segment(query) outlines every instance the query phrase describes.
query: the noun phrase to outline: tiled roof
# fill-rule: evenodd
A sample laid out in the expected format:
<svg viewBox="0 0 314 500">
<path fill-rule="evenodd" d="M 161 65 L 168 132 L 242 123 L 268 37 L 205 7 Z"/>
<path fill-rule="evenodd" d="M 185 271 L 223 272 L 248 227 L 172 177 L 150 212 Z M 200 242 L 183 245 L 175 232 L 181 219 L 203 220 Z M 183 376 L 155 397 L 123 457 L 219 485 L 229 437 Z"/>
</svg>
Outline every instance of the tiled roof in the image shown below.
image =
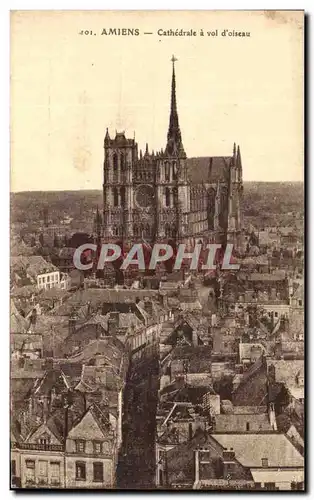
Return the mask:
<svg viewBox="0 0 314 500">
<path fill-rule="evenodd" d="M 220 432 L 224 431 L 233 432 L 241 431 L 245 430 L 246 424 L 248 423 L 262 431 L 271 431 L 272 429 L 267 414 L 235 414 L 230 413 L 228 414 L 221 414 L 215 416 L 215 432 Z"/>
<path fill-rule="evenodd" d="M 34 350 L 41 350 L 43 346 L 43 344 L 42 335 L 34 334 L 22 334 L 16 333 L 18 334 L 11 334 L 11 344 L 14 348 L 15 349 Z"/>
<path fill-rule="evenodd" d="M 11 300 L 10 319 L 10 332 L 13 333 L 25 333 L 28 329 L 29 325 L 29 321 L 28 321 L 21 315 L 17 309 L 13 300 Z"/>
<path fill-rule="evenodd" d="M 53 369 L 47 370 L 44 376 L 34 387 L 34 393 L 36 396 L 49 394 L 52 388 L 57 384 L 62 384 L 65 388 L 69 388 L 70 386 L 67 379 L 60 368 L 57 367 Z"/>
<path fill-rule="evenodd" d="M 99 325 L 104 329 L 102 330 L 107 331 L 108 327 L 108 315 L 105 316 L 100 314 L 96 314 L 93 316 L 83 325 L 81 326 L 90 325 Z"/>
<path fill-rule="evenodd" d="M 45 289 L 44 288 L 41 292 L 40 298 L 43 299 L 51 299 L 55 298 L 58 299 L 62 298 L 63 299 L 67 298 L 70 294 L 67 290 L 65 290 L 57 288 L 53 287 L 55 288 Z"/>
<path fill-rule="evenodd" d="M 268 458 L 268 467 L 300 467 L 304 466 L 304 460 L 302 456 L 285 436 L 284 434 L 278 434 L 273 432 L 268 434 L 263 433 L 237 434 L 212 434 L 212 436 L 222 447 L 234 450 L 236 459 L 243 465 L 247 467 L 262 467 L 262 458 Z"/>
<path fill-rule="evenodd" d="M 83 363 L 95 358 L 95 356 L 100 355 L 108 360 L 108 365 L 113 366 L 118 374 L 122 363 L 122 359 L 125 355 L 122 343 L 121 345 L 121 349 L 117 347 L 111 338 L 109 337 L 103 339 L 99 339 L 91 342 L 86 346 L 79 352 L 71 357 L 70 359 L 76 362 Z M 116 342 L 120 342 L 117 339 Z"/>
<path fill-rule="evenodd" d="M 48 272 L 58 271 L 58 269 L 50 263 L 45 260 L 42 256 L 36 255 L 29 256 L 11 257 L 11 268 L 17 270 L 21 269 L 25 269 L 27 273 L 31 276 L 35 278 L 39 275 Z"/>
<path fill-rule="evenodd" d="M 104 303 L 123 303 L 129 299 L 133 302 L 135 302 L 137 298 L 144 299 L 146 296 L 151 297 L 158 297 L 158 292 L 154 290 L 130 289 L 104 289 L 88 288 L 90 289 L 76 291 L 76 292 L 72 294 L 67 303 L 71 305 L 87 304 L 89 302 L 93 305 L 100 305 Z"/>
<path fill-rule="evenodd" d="M 275 378 L 276 382 L 294 385 L 296 382 L 296 376 L 300 375 L 304 377 L 304 360 L 281 360 L 267 359 L 267 370 L 272 364 L 275 368 Z"/>
<path fill-rule="evenodd" d="M 271 470 L 265 469 L 263 470 L 252 470 L 251 472 L 255 483 L 274 483 L 278 484 L 283 483 L 291 484 L 291 482 L 304 482 L 304 470 Z"/>
<path fill-rule="evenodd" d="M 198 184 L 203 183 L 216 183 L 219 181 L 224 182 L 228 182 L 229 173 L 230 165 L 232 157 L 226 156 L 219 156 L 215 157 L 194 157 L 187 159 L 187 165 L 189 177 L 192 183 Z"/>
<path fill-rule="evenodd" d="M 248 276 L 248 280 L 251 281 L 280 281 L 284 280 L 286 276 L 285 271 L 281 271 L 283 272 L 278 272 L 269 274 L 265 273 L 252 273 Z"/>
<path fill-rule="evenodd" d="M 62 361 L 58 363 L 58 364 L 64 375 L 70 387 L 71 386 L 73 385 L 80 379 L 82 371 L 82 366 L 84 366 L 80 363 L 73 363 L 65 361 Z"/>
<path fill-rule="evenodd" d="M 58 253 L 59 258 L 64 258 L 68 259 L 73 258 L 74 253 L 76 249 L 71 247 L 64 247 L 60 249 Z"/>
<path fill-rule="evenodd" d="M 36 286 L 37 285 L 24 285 L 26 286 L 18 287 L 13 287 L 13 289 L 11 291 L 11 296 L 14 297 L 30 297 L 34 294 L 36 293 L 37 294 L 40 292 L 39 291 Z"/>
</svg>

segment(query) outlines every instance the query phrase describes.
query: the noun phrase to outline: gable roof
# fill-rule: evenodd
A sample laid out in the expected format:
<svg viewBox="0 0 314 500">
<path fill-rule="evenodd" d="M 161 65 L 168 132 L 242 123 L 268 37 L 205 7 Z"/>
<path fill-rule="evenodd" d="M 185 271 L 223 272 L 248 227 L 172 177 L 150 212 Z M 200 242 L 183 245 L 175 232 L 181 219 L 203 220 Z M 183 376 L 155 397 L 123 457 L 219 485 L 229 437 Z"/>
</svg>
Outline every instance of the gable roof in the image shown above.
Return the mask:
<svg viewBox="0 0 314 500">
<path fill-rule="evenodd" d="M 238 414 L 230 413 L 228 414 L 221 414 L 215 415 L 215 431 L 218 432 L 224 431 L 233 432 L 244 430 L 246 430 L 242 428 L 248 423 L 259 428 L 259 430 L 266 431 L 270 431 L 272 430 L 267 413 L 255 414 Z"/>
<path fill-rule="evenodd" d="M 109 416 L 104 413 L 96 403 L 94 403 L 87 409 L 85 413 L 81 416 L 77 422 L 75 422 L 68 434 L 68 439 L 74 436 L 77 430 L 85 420 L 90 420 L 91 417 L 96 424 L 99 430 L 105 438 L 106 437 L 113 432 L 110 425 Z M 84 424 L 83 427 L 84 430 Z"/>
<path fill-rule="evenodd" d="M 106 337 L 103 339 L 98 339 L 93 341 L 88 344 L 81 350 L 77 353 L 73 354 L 69 360 L 73 360 L 77 363 L 83 363 L 95 358 L 95 356 L 100 355 L 107 361 L 109 366 L 112 366 L 117 373 L 120 373 L 123 363 L 123 359 L 125 355 L 123 344 L 121 342 L 121 347 L 118 347 L 119 340 L 114 338 L 115 342 L 111 337 Z"/>
<path fill-rule="evenodd" d="M 228 156 L 216 156 L 212 157 L 193 157 L 186 160 L 188 172 L 189 177 L 192 183 L 199 184 L 204 183 L 216 183 L 219 181 L 224 182 L 228 182 L 230 165 L 231 165 L 232 157 Z"/>
<path fill-rule="evenodd" d="M 44 376 L 34 387 L 33 393 L 37 395 L 36 396 L 49 394 L 54 386 L 59 383 L 63 385 L 66 390 L 70 388 L 69 383 L 67 379 L 60 368 L 58 367 L 53 369 L 47 370 Z"/>
<path fill-rule="evenodd" d="M 247 467 L 262 467 L 262 458 L 268 458 L 268 467 L 304 467 L 304 460 L 302 456 L 287 438 L 282 434 L 273 433 L 245 434 L 212 434 L 212 437 L 223 447 L 228 449 L 233 448 L 237 460 L 243 465 Z"/>
<path fill-rule="evenodd" d="M 10 332 L 13 333 L 26 333 L 29 327 L 29 322 L 21 315 L 16 306 L 14 301 L 11 298 L 10 307 Z"/>
<path fill-rule="evenodd" d="M 34 435 L 38 433 L 39 438 L 41 434 L 40 430 L 42 429 L 43 433 L 48 430 L 56 439 L 61 445 L 64 440 L 64 418 L 56 413 L 47 420 L 47 422 L 41 424 L 35 428 L 31 430 L 25 441 L 30 442 Z"/>
<path fill-rule="evenodd" d="M 276 382 L 294 385 L 296 384 L 296 376 L 298 375 L 304 377 L 304 359 L 298 360 L 283 360 L 267 359 L 267 370 L 272 364 L 275 369 L 275 378 Z"/>
</svg>

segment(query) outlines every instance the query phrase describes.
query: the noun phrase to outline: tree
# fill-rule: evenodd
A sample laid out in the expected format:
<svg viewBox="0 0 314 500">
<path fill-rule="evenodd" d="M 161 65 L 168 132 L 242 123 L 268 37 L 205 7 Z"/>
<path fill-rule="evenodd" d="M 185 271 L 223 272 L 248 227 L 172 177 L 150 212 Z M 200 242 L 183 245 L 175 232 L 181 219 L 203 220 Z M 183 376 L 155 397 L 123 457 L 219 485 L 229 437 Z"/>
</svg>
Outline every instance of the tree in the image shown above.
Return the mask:
<svg viewBox="0 0 314 500">
<path fill-rule="evenodd" d="M 58 235 L 55 234 L 54 237 L 54 241 L 53 246 L 57 248 L 61 247 L 60 246 L 60 241 Z"/>
<path fill-rule="evenodd" d="M 42 247 L 44 246 L 44 237 L 42 233 L 40 233 L 39 238 L 39 242 Z"/>
</svg>

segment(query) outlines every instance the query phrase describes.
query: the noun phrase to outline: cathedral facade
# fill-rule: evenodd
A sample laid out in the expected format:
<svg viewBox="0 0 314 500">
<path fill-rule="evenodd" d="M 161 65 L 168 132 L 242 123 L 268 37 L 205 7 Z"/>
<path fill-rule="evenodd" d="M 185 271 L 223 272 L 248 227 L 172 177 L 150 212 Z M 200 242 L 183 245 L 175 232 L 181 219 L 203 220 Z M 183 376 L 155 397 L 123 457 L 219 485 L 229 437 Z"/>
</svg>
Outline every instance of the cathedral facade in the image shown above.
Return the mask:
<svg viewBox="0 0 314 500">
<path fill-rule="evenodd" d="M 196 241 L 209 242 L 231 242 L 236 243 L 241 232 L 242 222 L 241 206 L 243 186 L 240 148 L 234 144 L 232 155 L 225 157 L 204 157 L 188 158 L 184 149 L 179 123 L 176 98 L 175 58 L 172 57 L 172 75 L 170 115 L 166 146 L 164 150 L 149 153 L 148 144 L 144 153 L 138 151 L 138 146 L 134 139 L 127 139 L 124 132 L 116 132 L 115 138 L 111 138 L 107 129 L 104 141 L 103 204 L 102 237 L 107 242 L 127 242 L 146 241 L 150 243 L 171 240 L 192 244 Z"/>
</svg>

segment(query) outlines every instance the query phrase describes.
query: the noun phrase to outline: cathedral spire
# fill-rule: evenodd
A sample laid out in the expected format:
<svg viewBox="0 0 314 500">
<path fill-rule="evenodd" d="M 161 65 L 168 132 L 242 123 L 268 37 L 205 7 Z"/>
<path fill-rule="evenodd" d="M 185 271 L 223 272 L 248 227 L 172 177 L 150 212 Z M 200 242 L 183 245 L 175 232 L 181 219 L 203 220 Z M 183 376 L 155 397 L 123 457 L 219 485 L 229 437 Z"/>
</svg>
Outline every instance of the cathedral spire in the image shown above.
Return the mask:
<svg viewBox="0 0 314 500">
<path fill-rule="evenodd" d="M 171 98 L 171 106 L 168 132 L 166 150 L 165 149 L 166 156 L 186 156 L 184 151 L 179 123 L 177 108 L 176 97 L 176 90 L 175 67 L 175 63 L 177 60 L 173 55 L 171 59 L 172 63 L 172 75 Z"/>
<path fill-rule="evenodd" d="M 109 132 L 107 127 L 106 129 L 106 133 L 104 141 L 105 146 L 108 146 L 110 142 L 110 137 Z"/>
</svg>

